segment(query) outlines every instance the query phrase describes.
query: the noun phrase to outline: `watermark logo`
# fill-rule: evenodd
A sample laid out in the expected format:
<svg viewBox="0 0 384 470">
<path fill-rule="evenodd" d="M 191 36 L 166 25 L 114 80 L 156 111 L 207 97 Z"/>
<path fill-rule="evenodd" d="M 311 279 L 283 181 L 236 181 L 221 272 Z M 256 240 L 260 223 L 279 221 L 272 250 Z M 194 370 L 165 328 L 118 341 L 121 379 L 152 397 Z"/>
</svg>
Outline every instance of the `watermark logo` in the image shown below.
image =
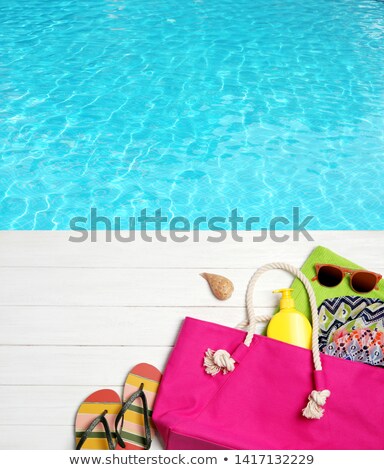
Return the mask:
<svg viewBox="0 0 384 470">
<path fill-rule="evenodd" d="M 315 218 L 311 215 L 301 216 L 299 207 L 294 206 L 292 211 L 291 217 L 277 216 L 270 219 L 267 223 L 262 223 L 260 216 L 254 216 L 245 218 L 240 215 L 237 209 L 232 209 L 228 217 L 216 216 L 211 217 L 199 216 L 192 220 L 182 216 L 167 217 L 160 208 L 151 213 L 146 209 L 142 209 L 138 217 L 129 217 L 125 219 L 118 217 L 111 218 L 99 215 L 96 208 L 91 208 L 89 217 L 75 217 L 70 220 L 70 227 L 73 233 L 69 238 L 70 242 L 79 243 L 87 241 L 95 242 L 103 238 L 108 242 L 115 240 L 126 243 L 133 242 L 139 238 L 146 242 L 151 242 L 155 239 L 160 242 L 166 242 L 170 240 L 179 243 L 185 242 L 191 239 L 195 242 L 200 241 L 201 230 L 208 231 L 209 235 L 205 240 L 215 243 L 223 242 L 226 238 L 231 238 L 236 242 L 242 242 L 244 231 L 255 233 L 251 240 L 255 242 L 262 242 L 268 238 L 275 242 L 281 243 L 289 240 L 298 241 L 303 238 L 309 241 L 314 241 L 308 231 L 310 222 Z"/>
</svg>

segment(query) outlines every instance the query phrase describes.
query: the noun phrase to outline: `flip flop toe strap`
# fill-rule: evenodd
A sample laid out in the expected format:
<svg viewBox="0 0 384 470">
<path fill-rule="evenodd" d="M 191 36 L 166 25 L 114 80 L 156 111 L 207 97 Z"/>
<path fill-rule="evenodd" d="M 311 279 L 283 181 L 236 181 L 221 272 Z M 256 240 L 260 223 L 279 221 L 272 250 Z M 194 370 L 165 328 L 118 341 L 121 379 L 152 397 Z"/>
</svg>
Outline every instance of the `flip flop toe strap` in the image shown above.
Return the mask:
<svg viewBox="0 0 384 470">
<path fill-rule="evenodd" d="M 114 446 L 111 432 L 107 421 L 105 417 L 108 411 L 104 410 L 100 415 L 95 418 L 84 432 L 76 447 L 76 450 L 80 450 L 85 442 L 89 437 L 95 427 L 100 423 L 104 426 L 105 432 L 109 450 L 113 450 Z"/>
<path fill-rule="evenodd" d="M 116 438 L 119 445 L 125 449 L 126 445 L 122 438 L 120 433 L 121 433 L 124 421 L 124 415 L 126 411 L 130 408 L 136 399 L 141 398 L 143 407 L 144 424 L 145 436 L 145 443 L 144 450 L 148 450 L 151 446 L 152 441 L 149 420 L 149 413 L 147 399 L 145 394 L 143 390 L 144 384 L 141 384 L 138 390 L 132 394 L 129 398 L 124 404 L 117 416 L 115 422 Z"/>
</svg>

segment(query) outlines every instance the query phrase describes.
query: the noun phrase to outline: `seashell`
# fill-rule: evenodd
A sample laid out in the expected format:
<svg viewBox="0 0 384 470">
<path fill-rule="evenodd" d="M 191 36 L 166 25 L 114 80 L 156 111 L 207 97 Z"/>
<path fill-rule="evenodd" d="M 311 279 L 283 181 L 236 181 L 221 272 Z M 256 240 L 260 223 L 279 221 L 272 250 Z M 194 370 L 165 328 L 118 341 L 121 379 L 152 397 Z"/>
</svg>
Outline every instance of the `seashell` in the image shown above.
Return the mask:
<svg viewBox="0 0 384 470">
<path fill-rule="evenodd" d="M 215 274 L 207 273 L 201 273 L 200 275 L 205 279 L 206 279 L 209 285 L 214 296 L 220 300 L 226 300 L 231 297 L 234 289 L 233 283 L 227 278 L 223 276 Z"/>
</svg>

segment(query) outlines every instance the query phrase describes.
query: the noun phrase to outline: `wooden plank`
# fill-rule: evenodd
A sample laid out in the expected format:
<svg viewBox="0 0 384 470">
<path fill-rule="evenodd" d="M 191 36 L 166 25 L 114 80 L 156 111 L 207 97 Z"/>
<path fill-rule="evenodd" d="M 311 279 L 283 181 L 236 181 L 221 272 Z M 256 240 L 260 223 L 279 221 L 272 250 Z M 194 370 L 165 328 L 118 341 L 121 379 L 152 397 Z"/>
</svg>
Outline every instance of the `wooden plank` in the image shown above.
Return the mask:
<svg viewBox="0 0 384 470">
<path fill-rule="evenodd" d="M 102 386 L 77 386 L 73 387 L 64 385 L 65 386 L 0 386 L 0 436 L 0 449 L 73 449 L 73 425 L 77 409 L 81 402 L 90 394 Z M 21 426 L 31 427 L 33 438 L 25 442 L 20 442 L 20 433 L 17 440 L 17 430 Z M 160 441 L 155 437 L 151 450 L 161 449 Z M 123 386 L 117 387 L 109 387 L 114 389 L 118 394 L 122 393 Z"/>
<path fill-rule="evenodd" d="M 11 425 L 22 425 L 27 422 L 30 425 L 35 425 L 40 426 L 45 425 L 70 426 L 74 423 L 76 412 L 82 401 L 86 399 L 89 395 L 101 387 L 89 386 L 0 386 L 0 425 L 10 424 Z M 120 395 L 122 394 L 123 386 L 119 387 L 110 387 Z"/>
<path fill-rule="evenodd" d="M 136 364 L 142 362 L 149 362 L 163 371 L 171 348 L 167 347 L 135 347 L 123 346 L 119 347 L 55 346 L 0 346 L 0 385 L 92 385 L 97 388 L 101 387 L 120 386 L 124 383 L 128 371 Z"/>
<path fill-rule="evenodd" d="M 0 449 L 5 450 L 17 450 L 21 449 L 26 450 L 74 450 L 74 435 L 73 426 L 50 426 L 42 425 L 38 426 L 34 425 L 29 426 L 24 423 L 23 426 L 24 433 L 29 435 L 27 439 L 20 437 L 20 426 L 4 425 L 0 425 L 0 433 L 1 437 L 0 442 Z"/>
<path fill-rule="evenodd" d="M 312 231 L 313 243 L 303 239 L 299 242 L 291 240 L 281 243 L 268 239 L 262 242 L 252 242 L 253 232 L 239 232 L 244 239 L 241 243 L 231 240 L 229 232 L 225 241 L 218 243 L 207 242 L 207 237 L 216 235 L 205 231 L 199 233 L 200 242 L 188 241 L 180 244 L 169 240 L 166 244 L 155 240 L 149 243 L 139 238 L 133 243 L 122 243 L 114 239 L 109 243 L 104 240 L 106 232 L 97 232 L 98 240 L 95 244 L 90 241 L 82 243 L 73 243 L 68 241 L 71 231 L 1 231 L 0 236 L 0 266 L 4 266 L 105 267 L 176 267 L 180 268 L 189 267 L 200 268 L 206 266 L 218 268 L 254 268 L 258 265 L 273 261 L 280 260 L 300 265 L 316 245 L 323 245 L 371 269 L 376 269 L 379 261 L 384 252 L 384 237 L 380 231 Z M 279 236 L 287 234 L 292 238 L 292 232 L 279 232 Z"/>
<path fill-rule="evenodd" d="M 28 434 L 28 439 L 24 439 L 20 432 L 20 426 L 4 425 L 0 425 L 0 450 L 17 450 L 21 449 L 26 450 L 74 450 L 74 435 L 73 426 L 38 426 L 23 424 L 23 432 Z M 151 450 L 161 450 L 162 446 L 156 437 L 152 442 Z"/>
<path fill-rule="evenodd" d="M 74 422 L 77 410 L 81 402 L 98 388 L 94 386 L 0 386 L 0 449 L 22 448 L 29 449 L 71 449 L 73 445 Z M 20 442 L 20 427 L 28 426 L 31 430 L 32 441 Z M 155 439 L 152 447 L 153 451 L 161 448 L 159 441 Z M 118 394 L 122 394 L 123 386 L 119 387 L 112 387 Z M 19 434 L 17 439 L 17 429 L 19 430 Z"/>
<path fill-rule="evenodd" d="M 208 306 L 224 308 L 244 306 L 246 288 L 254 269 L 174 269 L 139 269 L 117 268 L 96 269 L 92 268 L 0 268 L 0 305 L 5 306 L 120 306 L 169 306 L 180 307 Z M 267 274 L 259 281 L 255 295 L 255 302 L 258 307 L 273 307 L 276 303 L 276 296 L 271 292 L 277 288 L 287 286 L 292 282 L 292 276 L 287 272 L 276 272 Z M 235 290 L 231 298 L 223 303 L 219 301 L 211 294 L 207 282 L 198 275 L 202 270 L 218 272 L 232 280 L 235 286 Z M 377 267 L 377 272 L 383 272 L 384 268 Z"/>
<path fill-rule="evenodd" d="M 0 232 L 0 352 L 0 448 L 73 449 L 73 419 L 80 400 L 97 388 L 110 387 L 120 390 L 129 369 L 138 362 L 148 361 L 163 369 L 182 318 L 186 315 L 233 326 L 243 318 L 245 288 L 250 276 L 257 267 L 269 261 L 283 260 L 299 266 L 316 244 L 322 244 L 371 269 L 383 272 L 384 237 L 381 232 L 315 232 L 315 242 L 253 243 L 249 240 L 239 244 L 228 240 L 222 243 L 172 243 L 146 243 L 140 240 L 132 244 L 112 242 L 74 244 L 67 241 L 68 232 Z M 213 298 L 207 285 L 197 274 L 203 270 L 220 272 L 234 280 L 236 291 L 229 302 L 220 302 Z M 277 299 L 270 291 L 291 282 L 289 274 L 275 273 L 261 280 L 255 299 L 256 305 L 270 312 Z M 20 439 L 20 426 L 31 426 L 32 431 L 26 445 Z M 161 447 L 157 441 L 154 449 Z"/>
<path fill-rule="evenodd" d="M 89 345 L 102 346 L 114 345 L 149 346 L 153 345 L 162 346 L 172 346 L 181 323 L 185 316 L 190 316 L 225 325 L 234 327 L 245 318 L 245 307 L 227 307 L 219 305 L 215 307 L 46 307 L 0 307 L 0 318 L 5 320 L 1 321 L 0 336 L 0 344 L 7 345 Z M 258 314 L 273 313 L 273 308 L 259 309 Z"/>
<path fill-rule="evenodd" d="M 76 414 L 81 402 L 97 389 L 97 387 L 87 386 L 76 387 L 38 386 L 24 386 L 20 387 L 8 386 L 9 387 L 0 386 L 0 428 L 5 425 L 14 426 L 19 426 L 24 425 L 40 427 L 40 426 L 53 427 L 71 427 L 72 432 Z M 110 387 L 120 395 L 122 394 L 122 387 Z M 2 444 L 2 437 L 0 440 L 0 449 Z"/>
<path fill-rule="evenodd" d="M 39 305 L 54 306 L 171 306 L 179 307 L 198 306 L 209 306 L 244 307 L 246 286 L 255 269 L 220 269 L 219 273 L 229 278 L 234 282 L 235 290 L 232 297 L 225 302 L 221 302 L 212 295 L 206 281 L 198 274 L 202 271 L 212 271 L 209 267 L 200 269 L 145 269 L 111 268 L 100 269 L 88 268 L 0 268 L 0 305 L 35 306 Z M 276 304 L 276 296 L 271 293 L 273 289 L 289 285 L 293 279 L 287 272 L 276 272 L 272 274 L 267 274 L 260 281 L 255 299 L 259 307 L 270 307 Z"/>
</svg>

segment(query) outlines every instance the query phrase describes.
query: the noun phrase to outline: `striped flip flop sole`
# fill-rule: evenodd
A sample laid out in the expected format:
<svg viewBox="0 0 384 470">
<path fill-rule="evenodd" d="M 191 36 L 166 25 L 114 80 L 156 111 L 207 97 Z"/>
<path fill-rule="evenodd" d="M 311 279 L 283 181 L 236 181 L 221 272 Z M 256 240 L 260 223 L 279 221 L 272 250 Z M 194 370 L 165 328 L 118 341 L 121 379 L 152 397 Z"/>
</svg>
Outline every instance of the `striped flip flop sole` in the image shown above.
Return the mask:
<svg viewBox="0 0 384 470">
<path fill-rule="evenodd" d="M 115 437 L 115 419 L 122 406 L 120 397 L 115 391 L 108 389 L 104 389 L 95 392 L 88 396 L 80 406 L 75 421 L 75 428 L 76 446 L 83 434 L 95 418 L 96 418 L 106 410 L 108 412 L 105 416 L 110 428 L 113 437 Z M 82 450 L 108 450 L 108 446 L 104 426 L 99 422 L 82 446 Z"/>
<path fill-rule="evenodd" d="M 157 392 L 162 375 L 158 369 L 149 364 L 142 363 L 135 366 L 130 372 L 127 377 L 123 393 L 123 402 L 129 399 L 132 394 L 138 390 L 141 384 L 144 384 L 143 390 L 146 396 L 149 410 L 151 434 L 153 438 L 155 432 L 155 428 L 151 416 Z M 145 446 L 145 440 L 144 419 L 142 401 L 139 397 L 133 403 L 129 410 L 124 414 L 124 420 L 121 432 L 121 436 L 126 446 L 125 449 L 130 450 L 142 450 Z"/>
</svg>

